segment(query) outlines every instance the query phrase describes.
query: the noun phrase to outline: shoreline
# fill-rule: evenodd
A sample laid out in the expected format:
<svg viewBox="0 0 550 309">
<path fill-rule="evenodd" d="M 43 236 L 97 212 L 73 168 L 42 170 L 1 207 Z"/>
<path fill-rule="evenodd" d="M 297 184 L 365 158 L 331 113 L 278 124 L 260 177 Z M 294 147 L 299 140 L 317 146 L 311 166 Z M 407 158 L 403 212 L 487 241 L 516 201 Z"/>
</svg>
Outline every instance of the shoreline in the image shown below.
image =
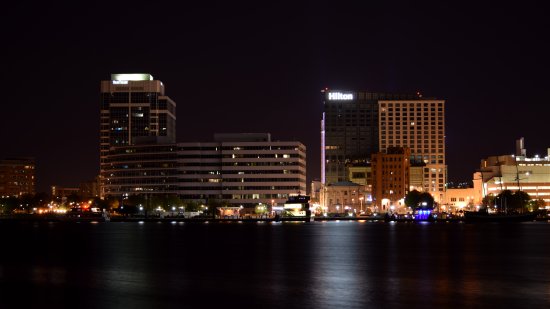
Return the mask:
<svg viewBox="0 0 550 309">
<path fill-rule="evenodd" d="M 76 217 L 58 216 L 36 215 L 12 215 L 8 216 L 0 216 L 0 223 L 7 222 L 139 222 L 174 222 L 197 223 L 213 222 L 214 223 L 243 223 L 266 222 L 309 222 L 344 221 L 393 222 L 410 222 L 408 223 L 421 222 L 462 223 L 469 223 L 463 217 L 459 218 L 439 218 L 431 220 L 415 220 L 411 218 L 403 218 L 386 220 L 384 217 L 313 217 L 309 219 L 302 217 L 283 217 L 276 219 L 272 218 L 196 218 L 166 217 L 162 218 L 156 217 L 123 217 L 115 216 L 107 219 L 101 216 L 93 217 Z M 536 218 L 533 222 L 550 222 L 550 218 Z"/>
</svg>

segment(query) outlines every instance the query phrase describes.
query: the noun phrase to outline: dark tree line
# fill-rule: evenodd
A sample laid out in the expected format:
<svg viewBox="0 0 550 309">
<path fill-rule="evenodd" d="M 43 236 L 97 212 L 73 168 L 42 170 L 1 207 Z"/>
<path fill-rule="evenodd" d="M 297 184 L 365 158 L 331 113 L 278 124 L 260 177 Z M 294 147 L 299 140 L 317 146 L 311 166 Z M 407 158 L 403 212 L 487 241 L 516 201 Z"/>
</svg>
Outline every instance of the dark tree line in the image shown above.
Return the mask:
<svg viewBox="0 0 550 309">
<path fill-rule="evenodd" d="M 410 207 L 414 210 L 419 208 L 424 209 L 433 209 L 434 207 L 434 199 L 432 195 L 428 192 L 420 192 L 416 190 L 413 190 L 408 193 L 405 198 L 405 206 Z"/>
<path fill-rule="evenodd" d="M 500 212 L 511 211 L 524 212 L 529 208 L 533 208 L 539 205 L 540 201 L 536 200 L 532 202 L 529 194 L 523 191 L 517 191 L 513 192 L 510 190 L 504 190 L 496 196 L 492 195 L 485 196 L 482 202 L 484 207 L 489 208 L 495 209 Z M 544 205 L 544 201 L 542 204 Z"/>
</svg>

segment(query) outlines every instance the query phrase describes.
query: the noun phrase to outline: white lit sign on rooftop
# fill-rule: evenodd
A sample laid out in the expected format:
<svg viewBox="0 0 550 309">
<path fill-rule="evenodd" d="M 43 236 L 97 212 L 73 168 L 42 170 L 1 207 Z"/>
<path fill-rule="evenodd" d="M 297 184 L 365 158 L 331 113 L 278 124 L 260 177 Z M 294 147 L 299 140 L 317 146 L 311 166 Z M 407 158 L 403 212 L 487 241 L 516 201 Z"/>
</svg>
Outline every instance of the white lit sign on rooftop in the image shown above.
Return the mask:
<svg viewBox="0 0 550 309">
<path fill-rule="evenodd" d="M 153 79 L 152 75 L 148 74 L 112 74 L 111 77 L 112 82 L 113 80 L 113 84 L 127 84 L 128 81 L 146 81 L 153 80 Z"/>
<path fill-rule="evenodd" d="M 329 92 L 328 95 L 328 100 L 353 100 L 354 98 L 353 94 L 351 93 L 332 92 Z"/>
</svg>

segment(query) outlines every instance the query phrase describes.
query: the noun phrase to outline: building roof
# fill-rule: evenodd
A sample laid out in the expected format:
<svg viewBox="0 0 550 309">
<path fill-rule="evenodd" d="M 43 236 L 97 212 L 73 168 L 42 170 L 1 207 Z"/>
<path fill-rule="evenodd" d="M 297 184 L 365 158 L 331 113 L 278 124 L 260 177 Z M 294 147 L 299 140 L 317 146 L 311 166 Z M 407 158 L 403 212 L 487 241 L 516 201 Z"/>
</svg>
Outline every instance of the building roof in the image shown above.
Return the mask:
<svg viewBox="0 0 550 309">
<path fill-rule="evenodd" d="M 329 184 L 329 186 L 360 186 L 362 185 L 353 182 L 347 181 L 339 181 L 341 182 L 337 182 Z"/>
</svg>

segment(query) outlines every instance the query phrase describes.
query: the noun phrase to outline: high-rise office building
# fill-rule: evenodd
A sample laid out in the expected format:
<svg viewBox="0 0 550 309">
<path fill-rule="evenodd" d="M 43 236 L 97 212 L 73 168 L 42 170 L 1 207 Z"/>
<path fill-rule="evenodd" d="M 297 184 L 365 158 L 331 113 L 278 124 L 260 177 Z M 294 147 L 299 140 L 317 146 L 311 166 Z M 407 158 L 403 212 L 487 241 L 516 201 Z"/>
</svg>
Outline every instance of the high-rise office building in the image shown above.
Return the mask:
<svg viewBox="0 0 550 309">
<path fill-rule="evenodd" d="M 321 182 L 327 184 L 348 180 L 348 168 L 368 165 L 371 155 L 379 151 L 379 100 L 410 100 L 418 99 L 418 95 L 363 92 L 365 91 L 345 91 L 324 89 L 322 92 L 324 96 L 323 104 L 324 108 L 321 124 Z"/>
<path fill-rule="evenodd" d="M 368 168 L 361 172 L 359 167 L 369 167 L 371 156 L 379 151 L 385 153 L 389 147 L 407 147 L 411 149 L 410 166 L 416 170 L 423 168 L 421 178 L 415 176 L 414 185 L 418 186 L 417 179 L 422 179 L 422 190 L 430 192 L 436 201 L 443 201 L 447 176 L 445 161 L 445 135 L 444 100 L 427 99 L 418 94 L 397 94 L 354 91 L 341 91 L 324 89 L 322 92 L 324 96 L 324 110 L 321 123 L 321 180 L 326 185 L 340 181 L 351 180 L 350 174 L 360 178 L 368 179 Z M 359 177 L 362 172 L 367 177 Z"/>
<path fill-rule="evenodd" d="M 386 152 L 391 147 L 407 147 L 411 149 L 410 159 L 411 165 L 423 165 L 423 191 L 428 192 L 433 196 L 436 202 L 443 202 L 447 179 L 447 168 L 445 158 L 445 100 L 416 98 L 416 100 L 379 100 L 379 121 L 380 125 L 379 138 L 380 152 Z"/>
<path fill-rule="evenodd" d="M 105 177 L 105 163 L 111 147 L 134 145 L 137 140 L 150 137 L 170 143 L 175 143 L 176 127 L 176 104 L 165 93 L 165 89 L 162 82 L 154 79 L 150 74 L 111 74 L 111 80 L 101 82 L 100 134 L 100 176 L 102 185 Z"/>
</svg>

